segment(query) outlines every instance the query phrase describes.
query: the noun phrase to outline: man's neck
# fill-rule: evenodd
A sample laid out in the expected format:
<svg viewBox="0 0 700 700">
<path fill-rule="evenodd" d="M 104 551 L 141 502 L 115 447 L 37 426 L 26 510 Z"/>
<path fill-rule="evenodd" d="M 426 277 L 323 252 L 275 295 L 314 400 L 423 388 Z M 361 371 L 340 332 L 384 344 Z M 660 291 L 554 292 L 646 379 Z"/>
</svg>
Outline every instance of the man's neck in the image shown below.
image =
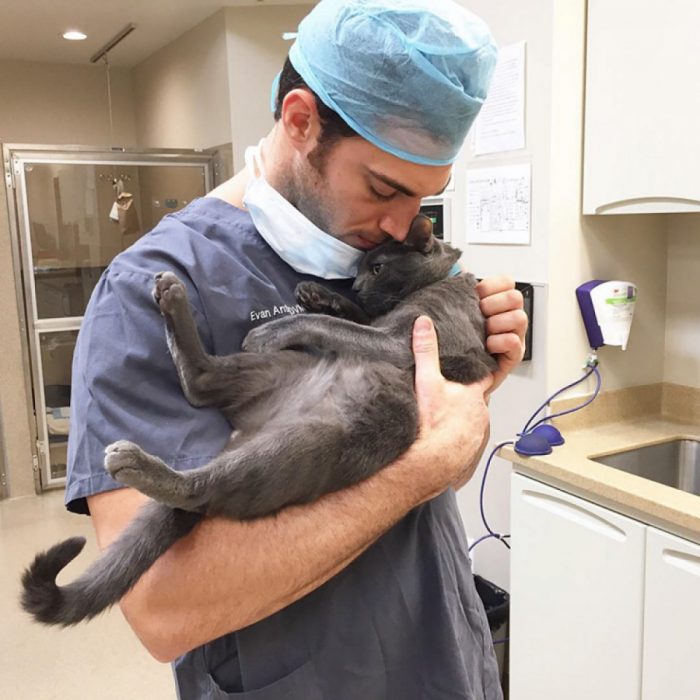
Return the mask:
<svg viewBox="0 0 700 700">
<path fill-rule="evenodd" d="M 250 176 L 248 169 L 245 167 L 233 177 L 222 183 L 205 195 L 207 197 L 212 197 L 220 199 L 240 209 L 245 209 L 243 203 L 243 199 Z"/>
<path fill-rule="evenodd" d="M 252 175 L 246 165 L 230 179 L 219 185 L 205 196 L 219 198 L 240 209 L 244 209 L 243 200 L 248 183 Z M 267 180 L 274 182 L 274 174 L 279 166 L 280 150 L 279 134 L 276 133 L 277 124 L 265 138 L 264 158 Z"/>
</svg>

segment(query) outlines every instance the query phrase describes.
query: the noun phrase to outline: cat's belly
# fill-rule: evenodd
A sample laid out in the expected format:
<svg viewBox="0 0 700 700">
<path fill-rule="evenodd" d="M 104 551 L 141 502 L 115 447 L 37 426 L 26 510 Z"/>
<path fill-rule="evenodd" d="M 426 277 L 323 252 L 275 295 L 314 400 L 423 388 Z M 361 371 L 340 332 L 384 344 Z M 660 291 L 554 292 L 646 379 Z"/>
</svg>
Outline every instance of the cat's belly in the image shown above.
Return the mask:
<svg viewBox="0 0 700 700">
<path fill-rule="evenodd" d="M 390 418 L 387 412 L 401 409 L 410 413 L 410 406 L 416 406 L 411 373 L 384 362 L 353 360 L 347 358 L 323 359 L 308 366 L 302 367 L 290 367 L 274 391 L 259 399 L 242 414 L 237 416 L 236 428 L 246 431 L 264 429 L 269 430 L 277 426 L 281 428 L 315 417 L 326 422 L 334 422 L 352 432 L 358 423 L 365 425 L 369 422 L 375 422 L 381 425 L 386 418 Z"/>
</svg>

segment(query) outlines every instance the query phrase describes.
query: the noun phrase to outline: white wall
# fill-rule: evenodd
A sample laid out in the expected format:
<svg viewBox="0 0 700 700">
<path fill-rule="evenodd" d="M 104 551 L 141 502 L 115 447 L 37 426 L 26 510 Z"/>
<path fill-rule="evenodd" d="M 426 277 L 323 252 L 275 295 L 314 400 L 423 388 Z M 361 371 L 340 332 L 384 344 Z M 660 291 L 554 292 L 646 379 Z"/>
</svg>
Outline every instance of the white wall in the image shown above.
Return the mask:
<svg viewBox="0 0 700 700">
<path fill-rule="evenodd" d="M 102 146 L 117 145 L 131 148 L 136 145 L 131 74 L 128 69 L 110 68 L 114 129 L 114 144 L 110 144 L 106 70 L 103 64 L 91 65 L 68 65 L 2 60 L 0 64 L 0 142 L 9 143 L 54 144 L 76 144 Z"/>
<path fill-rule="evenodd" d="M 455 167 L 455 194 L 460 196 L 461 204 L 453 208 L 453 234 L 455 242 L 463 248 L 465 261 L 480 277 L 507 273 L 519 280 L 546 282 L 548 277 L 550 170 L 550 137 L 552 74 L 550 65 L 552 48 L 551 0 L 529 0 L 516 4 L 509 0 L 462 0 L 461 4 L 485 20 L 490 27 L 500 47 L 525 40 L 526 44 L 526 149 L 499 154 L 474 156 L 468 144 L 464 149 Z M 531 226 L 532 234 L 530 246 L 466 245 L 466 169 L 532 162 L 532 205 Z"/>
<path fill-rule="evenodd" d="M 229 81 L 229 91 L 234 172 L 244 167 L 244 152 L 247 147 L 255 144 L 270 131 L 274 122 L 270 104 L 271 86 L 276 75 L 282 68 L 292 42 L 282 39 L 283 32 L 295 32 L 301 19 L 313 8 L 309 3 L 305 5 L 243 7 L 231 7 L 226 9 L 226 32 L 228 51 Z"/>
<path fill-rule="evenodd" d="M 221 10 L 158 51 L 133 69 L 135 117 L 139 147 L 147 148 L 188 148 L 203 149 L 231 142 L 227 46 L 224 10 Z"/>
<path fill-rule="evenodd" d="M 475 156 L 467 144 L 455 166 L 455 190 L 452 208 L 453 240 L 464 252 L 465 265 L 479 277 L 507 274 L 519 281 L 536 283 L 535 293 L 533 361 L 522 364 L 493 396 L 490 404 L 492 445 L 510 438 L 520 429 L 529 415 L 544 398 L 547 386 L 547 319 L 550 235 L 552 83 L 552 15 L 551 0 L 528 0 L 519 4 L 508 0 L 468 0 L 461 3 L 488 23 L 499 46 L 526 41 L 526 149 L 502 154 Z M 468 169 L 518 163 L 532 162 L 532 179 L 531 246 L 466 245 L 466 174 Z M 485 501 L 485 511 L 490 526 L 503 534 L 510 531 L 509 501 L 509 483 L 510 465 L 496 457 L 489 472 Z M 509 555 L 504 546 L 495 540 L 488 540 L 472 551 L 475 571 L 509 590 Z M 458 494 L 458 502 L 469 538 L 475 538 L 485 533 L 479 510 L 479 490 L 489 448 L 474 477 Z"/>
<path fill-rule="evenodd" d="M 622 216 L 592 216 L 584 218 L 579 239 L 566 241 L 569 250 L 578 251 L 578 258 L 564 264 L 558 272 L 560 280 L 559 286 L 564 292 L 551 307 L 549 318 L 561 320 L 561 334 L 551 336 L 553 385 L 561 384 L 574 374 L 588 351 L 588 344 L 579 316 L 578 307 L 570 292 L 580 281 L 592 279 L 618 279 L 632 281 L 638 285 L 638 300 L 628 346 L 626 352 L 616 347 L 602 347 L 599 352 L 604 391 L 664 381 L 666 283 L 666 217 L 650 215 L 626 215 Z M 589 388 L 571 394 L 588 393 Z"/>
<path fill-rule="evenodd" d="M 312 5 L 287 5 L 232 7 L 222 9 L 154 54 L 133 69 L 134 97 L 137 138 L 140 146 L 151 148 L 206 148 L 233 142 L 234 171 L 243 167 L 243 154 L 246 147 L 256 142 L 272 128 L 273 118 L 270 109 L 270 88 L 287 55 L 291 43 L 282 39 L 283 31 L 294 31 Z"/>
<path fill-rule="evenodd" d="M 682 214 L 669 217 L 668 226 L 668 240 L 666 318 L 666 350 L 664 368 L 664 381 L 700 388 L 700 292 L 698 288 L 698 280 L 700 276 L 700 214 Z"/>
<path fill-rule="evenodd" d="M 550 62 L 553 70 L 550 226 L 549 250 L 550 254 L 549 273 L 550 293 L 548 352 L 549 361 L 548 393 L 578 377 L 589 349 L 574 292 L 578 285 L 592 279 L 620 279 L 634 281 L 639 286 L 639 300 L 627 352 L 612 348 L 603 348 L 600 353 L 604 391 L 613 389 L 662 381 L 663 375 L 664 335 L 663 331 L 666 278 L 665 218 L 656 216 L 582 216 L 583 131 L 585 70 L 585 0 L 553 0 L 553 50 Z M 571 395 L 589 393 L 593 387 L 582 386 L 572 391 Z"/>
<path fill-rule="evenodd" d="M 654 216 L 581 217 L 585 70 L 586 0 L 528 0 L 518 4 L 505 0 L 472 0 L 462 3 L 489 23 L 499 45 L 526 41 L 526 150 L 475 158 L 467 148 L 457 164 L 455 201 L 453 206 L 454 238 L 458 244 L 465 242 L 465 181 L 467 168 L 526 162 L 532 163 L 531 216 L 531 246 L 465 246 L 467 266 L 479 276 L 506 273 L 522 281 L 541 282 L 545 287 L 535 289 L 534 362 L 523 364 L 494 396 L 491 405 L 493 443 L 512 438 L 545 397 L 579 377 L 589 349 L 575 296 L 575 287 L 591 279 L 628 279 L 639 285 L 639 303 L 627 352 L 607 347 L 599 352 L 605 390 L 662 381 L 664 374 L 666 291 L 666 217 Z M 507 533 L 509 505 L 508 465 L 496 458 L 490 473 L 485 507 L 491 526 Z M 475 569 L 508 589 L 508 553 L 498 542 L 480 545 L 475 551 Z M 473 537 L 484 533 L 478 510 L 478 493 L 483 463 L 474 479 L 458 496 L 468 534 Z M 581 385 L 569 395 L 590 393 L 592 386 Z"/>
</svg>

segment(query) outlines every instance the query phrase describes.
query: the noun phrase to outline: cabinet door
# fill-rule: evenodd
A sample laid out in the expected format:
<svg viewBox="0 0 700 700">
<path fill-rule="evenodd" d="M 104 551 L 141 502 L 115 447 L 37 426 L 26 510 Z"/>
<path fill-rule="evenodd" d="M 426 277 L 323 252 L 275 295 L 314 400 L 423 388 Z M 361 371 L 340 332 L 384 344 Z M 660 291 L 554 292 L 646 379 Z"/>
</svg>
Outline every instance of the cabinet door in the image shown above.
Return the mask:
<svg viewBox="0 0 700 700">
<path fill-rule="evenodd" d="M 645 525 L 523 476 L 514 473 L 512 480 L 511 624 L 510 629 L 510 690 L 512 700 L 640 700 L 641 690 L 642 631 Z"/>
<path fill-rule="evenodd" d="M 697 133 L 700 120 L 700 44 L 697 33 L 700 22 L 700 1 L 690 0 L 588 0 L 583 214 L 700 211 L 700 180 L 697 176 L 697 166 L 700 161 L 700 138 Z"/>
<path fill-rule="evenodd" d="M 700 695 L 700 666 L 698 662 L 698 650 L 700 646 L 700 546 L 649 527 L 647 535 L 646 584 L 645 600 L 643 673 L 642 700 L 696 700 Z"/>
</svg>

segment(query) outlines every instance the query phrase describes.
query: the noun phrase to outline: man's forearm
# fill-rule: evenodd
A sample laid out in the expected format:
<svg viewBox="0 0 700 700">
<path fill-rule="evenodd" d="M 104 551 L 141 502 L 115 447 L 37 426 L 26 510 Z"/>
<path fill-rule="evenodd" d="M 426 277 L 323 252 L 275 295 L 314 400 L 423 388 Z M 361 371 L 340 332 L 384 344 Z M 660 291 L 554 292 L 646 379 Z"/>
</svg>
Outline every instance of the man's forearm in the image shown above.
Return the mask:
<svg viewBox="0 0 700 700">
<path fill-rule="evenodd" d="M 149 651 L 159 660 L 168 661 L 199 645 L 267 617 L 313 590 L 344 568 L 413 507 L 437 494 L 420 481 L 420 453 L 413 453 L 358 485 L 325 496 L 312 504 L 287 508 L 275 516 L 249 521 L 231 521 L 218 518 L 207 519 L 163 555 L 122 601 L 122 611 Z"/>
</svg>

